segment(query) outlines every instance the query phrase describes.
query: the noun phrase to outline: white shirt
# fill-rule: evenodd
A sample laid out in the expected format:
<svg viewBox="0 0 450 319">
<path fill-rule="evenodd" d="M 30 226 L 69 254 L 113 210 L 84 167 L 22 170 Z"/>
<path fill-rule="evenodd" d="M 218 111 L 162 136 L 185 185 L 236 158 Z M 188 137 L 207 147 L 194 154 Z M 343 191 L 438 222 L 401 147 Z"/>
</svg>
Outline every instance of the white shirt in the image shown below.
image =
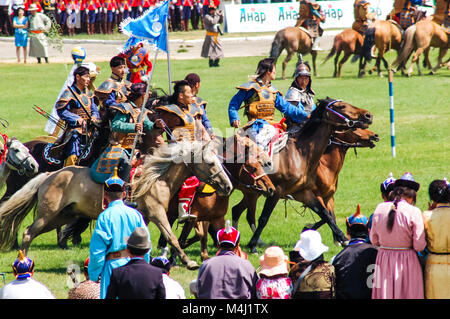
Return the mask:
<svg viewBox="0 0 450 319">
<path fill-rule="evenodd" d="M 55 297 L 46 286 L 30 277 L 26 279 L 22 280 L 15 280 L 11 282 L 5 286 L 0 290 L 0 299 L 56 299 Z"/>
<path fill-rule="evenodd" d="M 186 299 L 185 294 L 185 292 L 182 286 L 176 281 L 168 276 L 167 274 L 163 274 L 163 283 L 165 287 L 166 295 L 166 299 Z"/>
</svg>

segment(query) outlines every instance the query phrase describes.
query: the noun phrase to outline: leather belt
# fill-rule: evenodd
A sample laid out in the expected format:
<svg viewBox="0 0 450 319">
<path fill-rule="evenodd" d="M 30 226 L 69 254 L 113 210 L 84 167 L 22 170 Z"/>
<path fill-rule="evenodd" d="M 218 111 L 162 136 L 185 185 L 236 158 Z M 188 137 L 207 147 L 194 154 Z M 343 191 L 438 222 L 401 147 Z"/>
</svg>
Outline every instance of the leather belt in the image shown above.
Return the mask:
<svg viewBox="0 0 450 319">
<path fill-rule="evenodd" d="M 119 259 L 130 257 L 130 256 L 127 250 L 126 249 L 118 251 L 114 252 L 112 252 L 108 253 L 106 257 L 106 261 L 110 260 Z"/>
</svg>

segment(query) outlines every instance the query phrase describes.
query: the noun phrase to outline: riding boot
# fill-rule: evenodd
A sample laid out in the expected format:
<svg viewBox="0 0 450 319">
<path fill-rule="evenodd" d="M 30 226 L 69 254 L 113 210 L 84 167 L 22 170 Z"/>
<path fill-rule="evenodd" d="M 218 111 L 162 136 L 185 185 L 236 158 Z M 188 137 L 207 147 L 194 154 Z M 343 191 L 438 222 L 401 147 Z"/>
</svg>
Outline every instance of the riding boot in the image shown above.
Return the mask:
<svg viewBox="0 0 450 319">
<path fill-rule="evenodd" d="M 320 37 L 316 37 L 314 38 L 313 39 L 313 44 L 311 50 L 316 51 L 320 51 L 324 50 L 319 47 Z"/>
<path fill-rule="evenodd" d="M 213 67 L 214 65 L 214 60 L 213 59 L 209 59 L 209 67 Z"/>
<path fill-rule="evenodd" d="M 214 62 L 213 66 L 215 67 L 219 67 L 219 60 L 221 59 L 215 59 Z"/>
<path fill-rule="evenodd" d="M 75 155 L 69 155 L 66 159 L 64 163 L 64 167 L 71 166 L 73 166 L 77 164 L 78 157 Z"/>
<path fill-rule="evenodd" d="M 192 201 L 195 195 L 196 189 L 199 185 L 199 181 L 197 177 L 192 176 L 186 179 L 180 190 L 179 195 L 178 218 L 178 223 L 183 223 L 189 220 L 189 219 L 193 220 L 197 219 L 195 215 L 190 214 L 190 209 Z"/>
<path fill-rule="evenodd" d="M 48 64 L 49 63 L 48 58 L 49 57 L 44 57 L 46 63 Z"/>
<path fill-rule="evenodd" d="M 41 61 L 41 58 L 39 57 L 37 57 L 37 61 L 40 65 Z"/>
</svg>

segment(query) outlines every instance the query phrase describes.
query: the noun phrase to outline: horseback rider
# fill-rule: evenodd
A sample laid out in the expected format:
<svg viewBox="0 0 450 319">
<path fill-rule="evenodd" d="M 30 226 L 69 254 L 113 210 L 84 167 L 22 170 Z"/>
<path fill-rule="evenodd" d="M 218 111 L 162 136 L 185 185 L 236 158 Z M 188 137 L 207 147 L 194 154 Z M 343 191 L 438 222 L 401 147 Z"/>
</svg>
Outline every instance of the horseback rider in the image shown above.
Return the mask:
<svg viewBox="0 0 450 319">
<path fill-rule="evenodd" d="M 369 13 L 369 9 L 371 5 L 369 1 L 365 0 L 356 0 L 354 3 L 354 18 L 355 20 L 352 25 L 352 29 L 358 32 L 363 36 L 368 27 L 371 22 L 375 21 L 376 17 L 374 12 Z"/>
<path fill-rule="evenodd" d="M 110 67 L 112 72 L 110 77 L 105 80 L 95 91 L 95 95 L 99 100 L 101 110 L 104 110 L 109 113 L 109 118 L 113 118 L 114 116 L 113 112 L 110 109 L 111 106 L 115 106 L 127 100 L 127 96 L 129 92 L 129 88 L 130 84 L 124 78 L 126 70 L 126 62 L 124 58 L 119 56 L 114 56 L 110 61 Z"/>
<path fill-rule="evenodd" d="M 405 30 L 410 26 L 418 21 L 418 11 L 416 7 L 419 5 L 424 6 L 431 7 L 430 5 L 426 5 L 424 0 L 395 0 L 394 3 L 393 8 L 391 12 L 388 17 L 388 19 L 392 19 L 395 21 Z"/>
<path fill-rule="evenodd" d="M 294 80 L 291 85 L 286 94 L 285 100 L 294 105 L 303 105 L 304 110 L 309 114 L 313 111 L 316 107 L 314 100 L 315 94 L 311 87 L 311 77 L 309 64 L 301 59 L 295 71 L 294 76 Z M 291 118 L 287 115 L 285 115 L 286 119 L 286 123 L 289 128 L 293 124 Z"/>
<path fill-rule="evenodd" d="M 81 66 L 74 71 L 74 81 L 71 86 L 68 86 L 60 96 L 55 106 L 59 117 L 66 123 L 66 130 L 63 136 L 63 142 L 58 146 L 62 147 L 64 144 L 64 151 L 65 159 L 64 166 L 76 165 L 79 156 L 81 155 L 82 149 L 81 145 L 86 143 L 88 138 L 88 133 L 87 129 L 89 122 L 94 123 L 99 123 L 99 115 L 97 107 L 94 100 L 94 96 L 92 92 L 87 89 L 90 82 L 90 73 L 88 68 Z"/>
<path fill-rule="evenodd" d="M 435 11 L 433 15 L 432 21 L 436 22 L 438 24 L 443 26 L 447 33 L 450 33 L 450 13 L 449 9 L 450 1 L 448 0 L 436 0 L 435 3 Z"/>
<path fill-rule="evenodd" d="M 204 100 L 200 97 L 198 95 L 200 88 L 201 83 L 199 75 L 195 73 L 191 73 L 186 76 L 184 80 L 186 80 L 189 84 L 191 88 L 195 101 L 195 103 L 201 107 L 203 111 L 202 122 L 203 125 L 209 134 L 212 140 L 214 137 L 213 128 L 211 123 L 207 116 L 206 109 L 208 102 Z"/>
<path fill-rule="evenodd" d="M 325 16 L 322 10 L 320 5 L 314 0 L 301 0 L 300 2 L 299 15 L 295 27 L 303 27 L 308 30 L 312 38 L 313 43 L 312 50 L 316 51 L 320 50 L 319 45 L 320 38 L 323 34 L 323 30 L 320 26 L 320 22 L 325 22 Z"/>
<path fill-rule="evenodd" d="M 211 138 L 202 123 L 203 109 L 195 102 L 191 87 L 186 80 L 175 81 L 174 92 L 168 99 L 168 104 L 155 106 L 154 109 L 155 113 L 151 119 L 164 118 L 167 129 L 171 131 L 169 141 L 176 141 L 187 140 L 191 141 L 200 140 L 207 141 Z M 179 193 L 178 222 L 183 223 L 189 220 L 197 219 L 195 215 L 190 214 L 190 207 L 195 194 L 196 189 L 200 183 L 197 177 L 191 175 L 183 184 Z"/>
<path fill-rule="evenodd" d="M 139 43 L 117 56 L 125 58 L 126 60 L 126 64 L 128 68 L 129 72 L 126 79 L 132 83 L 147 82 L 148 78 L 148 75 L 152 69 L 152 64 L 149 58 L 148 50 L 144 47 L 143 43 Z"/>
<path fill-rule="evenodd" d="M 275 136 L 276 130 L 273 125 L 277 124 L 274 119 L 275 108 L 290 118 L 292 122 L 299 124 L 306 120 L 308 115 L 300 101 L 296 107 L 288 102 L 282 97 L 282 93 L 272 85 L 271 81 L 275 79 L 276 73 L 275 59 L 271 58 L 264 58 L 258 64 L 256 74 L 256 78 L 237 87 L 238 91 L 230 101 L 228 110 L 230 125 L 235 128 L 240 128 L 240 121 L 238 112 L 244 102 L 245 111 L 244 114 L 247 115 L 248 122 L 245 128 L 251 128 L 251 136 L 254 141 L 264 149 L 269 141 Z M 260 134 L 264 131 L 265 134 Z"/>
</svg>

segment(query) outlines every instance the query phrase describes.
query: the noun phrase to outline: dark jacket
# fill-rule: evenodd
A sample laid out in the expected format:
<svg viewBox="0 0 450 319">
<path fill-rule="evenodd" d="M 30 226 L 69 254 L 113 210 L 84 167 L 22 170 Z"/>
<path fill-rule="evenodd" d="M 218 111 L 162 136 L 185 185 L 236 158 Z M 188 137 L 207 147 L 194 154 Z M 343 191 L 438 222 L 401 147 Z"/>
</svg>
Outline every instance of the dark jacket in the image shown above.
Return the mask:
<svg viewBox="0 0 450 319">
<path fill-rule="evenodd" d="M 375 264 L 377 253 L 377 248 L 370 244 L 365 242 L 363 238 L 355 238 L 350 241 L 349 246 L 345 247 L 333 260 L 333 266 L 335 267 L 336 281 L 336 299 L 371 299 L 371 293 L 372 293 L 370 276 L 373 276 L 374 271 L 373 266 Z"/>
<path fill-rule="evenodd" d="M 165 299 L 165 288 L 163 282 L 162 273 L 161 269 L 151 265 L 141 258 L 132 259 L 123 266 L 113 269 L 110 280 L 110 284 L 107 290 L 106 299 Z"/>
</svg>

